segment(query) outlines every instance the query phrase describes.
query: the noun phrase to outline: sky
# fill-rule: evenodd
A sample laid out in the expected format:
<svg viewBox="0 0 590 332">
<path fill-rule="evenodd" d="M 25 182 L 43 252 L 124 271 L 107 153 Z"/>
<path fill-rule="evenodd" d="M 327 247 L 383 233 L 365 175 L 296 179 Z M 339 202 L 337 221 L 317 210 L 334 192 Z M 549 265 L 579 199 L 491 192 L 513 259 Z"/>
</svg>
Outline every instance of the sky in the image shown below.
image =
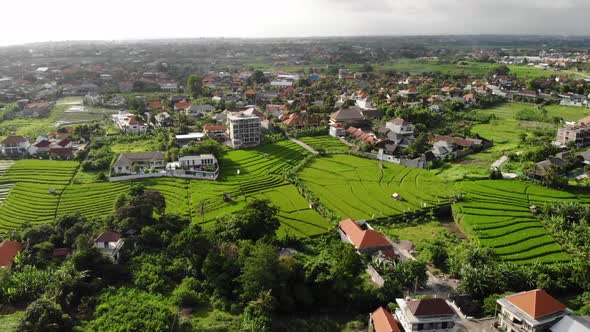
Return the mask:
<svg viewBox="0 0 590 332">
<path fill-rule="evenodd" d="M 46 41 L 145 39 L 213 37 L 242 37 L 251 38 L 329 36 L 471 34 L 541 34 L 564 35 L 590 35 L 590 0 L 356 0 L 132 0 L 99 0 L 91 1 L 69 0 L 0 0 L 1 21 L 0 46 Z"/>
</svg>

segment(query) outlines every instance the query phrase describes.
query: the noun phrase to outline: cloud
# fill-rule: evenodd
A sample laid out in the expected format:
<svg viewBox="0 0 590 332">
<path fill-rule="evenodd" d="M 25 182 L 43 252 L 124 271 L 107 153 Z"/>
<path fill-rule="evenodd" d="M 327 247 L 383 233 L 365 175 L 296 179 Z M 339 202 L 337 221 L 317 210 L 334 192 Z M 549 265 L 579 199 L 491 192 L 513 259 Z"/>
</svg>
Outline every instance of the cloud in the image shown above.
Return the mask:
<svg viewBox="0 0 590 332">
<path fill-rule="evenodd" d="M 0 45 L 50 40 L 109 39 L 194 37 L 283 37 L 316 36 L 377 35 L 461 34 L 589 34 L 587 18 L 590 7 L 590 0 L 413 0 L 297 0 L 287 1 L 265 0 L 217 0 L 213 1 L 191 0 L 168 0 L 164 2 L 153 0 L 103 0 L 99 3 L 72 0 L 2 0 L 3 27 L 11 27 L 0 34 Z"/>
</svg>

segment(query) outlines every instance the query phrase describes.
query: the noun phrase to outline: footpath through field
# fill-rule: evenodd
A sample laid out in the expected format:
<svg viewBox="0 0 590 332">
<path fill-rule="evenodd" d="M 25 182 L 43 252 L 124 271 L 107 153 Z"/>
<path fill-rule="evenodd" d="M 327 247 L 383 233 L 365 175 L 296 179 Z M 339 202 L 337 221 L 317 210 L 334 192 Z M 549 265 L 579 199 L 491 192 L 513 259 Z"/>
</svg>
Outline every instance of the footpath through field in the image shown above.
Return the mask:
<svg viewBox="0 0 590 332">
<path fill-rule="evenodd" d="M 320 153 L 314 149 L 310 146 L 300 141 L 293 137 L 289 136 L 288 139 L 299 145 L 305 149 L 316 155 Z"/>
</svg>

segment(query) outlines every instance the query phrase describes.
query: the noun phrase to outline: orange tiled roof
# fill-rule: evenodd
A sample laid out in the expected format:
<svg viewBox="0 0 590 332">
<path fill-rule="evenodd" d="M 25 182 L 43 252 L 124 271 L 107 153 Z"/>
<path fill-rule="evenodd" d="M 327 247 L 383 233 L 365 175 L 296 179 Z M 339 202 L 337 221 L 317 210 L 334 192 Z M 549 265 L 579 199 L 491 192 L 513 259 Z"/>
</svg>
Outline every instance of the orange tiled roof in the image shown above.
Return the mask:
<svg viewBox="0 0 590 332">
<path fill-rule="evenodd" d="M 535 319 L 559 312 L 565 310 L 566 306 L 554 298 L 542 289 L 536 289 L 531 291 L 516 294 L 506 297 L 507 300 L 531 317 Z"/>
<path fill-rule="evenodd" d="M 369 229 L 365 230 L 361 229 L 357 223 L 351 219 L 347 219 L 340 222 L 339 225 L 342 230 L 349 238 L 355 247 L 355 248 L 360 249 L 381 246 L 391 246 L 391 244 L 383 235 L 378 232 L 374 230 Z"/>
<path fill-rule="evenodd" d="M 377 308 L 371 315 L 375 332 L 401 332 L 401 331 L 397 322 L 391 313 L 382 307 Z"/>
</svg>

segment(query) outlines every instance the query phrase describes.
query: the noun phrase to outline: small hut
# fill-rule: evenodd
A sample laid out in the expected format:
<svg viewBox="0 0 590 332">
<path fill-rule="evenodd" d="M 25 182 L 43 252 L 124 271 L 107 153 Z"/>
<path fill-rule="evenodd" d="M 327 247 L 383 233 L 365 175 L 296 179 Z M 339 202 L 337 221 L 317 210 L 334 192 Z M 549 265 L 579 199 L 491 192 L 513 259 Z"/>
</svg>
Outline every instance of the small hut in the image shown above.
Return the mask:
<svg viewBox="0 0 590 332">
<path fill-rule="evenodd" d="M 400 201 L 401 200 L 401 196 L 397 193 L 393 193 L 392 196 L 393 199 L 397 201 Z"/>
</svg>

